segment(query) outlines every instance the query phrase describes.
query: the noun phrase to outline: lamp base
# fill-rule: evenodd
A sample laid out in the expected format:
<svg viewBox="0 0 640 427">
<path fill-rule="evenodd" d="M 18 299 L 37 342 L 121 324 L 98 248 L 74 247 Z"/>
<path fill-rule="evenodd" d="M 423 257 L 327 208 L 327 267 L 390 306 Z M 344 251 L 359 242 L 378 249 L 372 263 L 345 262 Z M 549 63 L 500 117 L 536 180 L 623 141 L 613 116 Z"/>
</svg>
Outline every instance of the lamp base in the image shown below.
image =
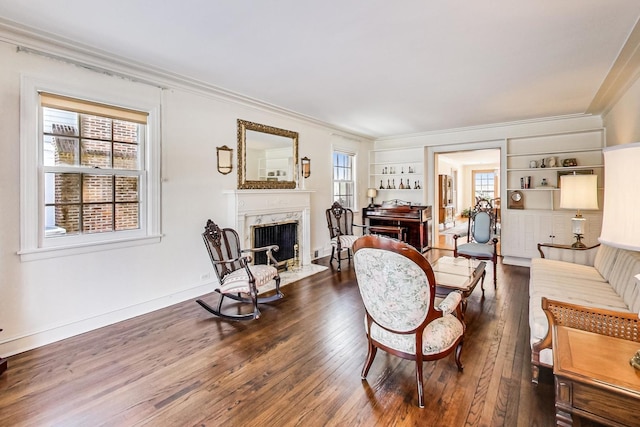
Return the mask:
<svg viewBox="0 0 640 427">
<path fill-rule="evenodd" d="M 630 365 L 634 367 L 635 369 L 640 371 L 640 351 L 639 349 L 631 359 L 630 361 Z"/>
<path fill-rule="evenodd" d="M 581 242 L 582 236 L 582 234 L 575 234 L 576 240 L 576 242 L 572 244 L 571 248 L 586 248 L 586 246 L 585 244 Z"/>
</svg>

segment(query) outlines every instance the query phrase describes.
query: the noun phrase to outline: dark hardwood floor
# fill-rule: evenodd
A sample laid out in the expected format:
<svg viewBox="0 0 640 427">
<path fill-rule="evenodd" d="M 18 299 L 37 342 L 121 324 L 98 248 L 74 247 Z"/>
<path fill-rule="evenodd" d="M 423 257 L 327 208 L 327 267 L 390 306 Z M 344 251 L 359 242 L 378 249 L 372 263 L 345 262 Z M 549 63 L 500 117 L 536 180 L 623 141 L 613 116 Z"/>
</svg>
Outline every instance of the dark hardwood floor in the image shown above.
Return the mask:
<svg viewBox="0 0 640 427">
<path fill-rule="evenodd" d="M 229 322 L 212 317 L 193 300 L 8 358 L 10 367 L 0 378 L 0 425 L 129 426 L 133 425 L 178 426 L 546 426 L 554 425 L 553 379 L 551 373 L 543 370 L 538 388 L 531 385 L 528 322 L 528 268 L 499 265 L 498 291 L 493 290 L 490 267 L 486 283 L 486 295 L 483 300 L 478 286 L 470 298 L 466 316 L 468 327 L 462 354 L 465 372 L 459 373 L 452 356 L 436 362 L 425 362 L 425 409 L 418 409 L 414 363 L 379 352 L 366 381 L 359 379 L 366 352 L 362 305 L 351 266 L 339 273 L 333 268 L 283 288 L 286 298 L 262 308 L 262 318 L 249 322 Z M 426 254 L 430 258 L 451 253 L 435 250 Z M 204 299 L 216 302 L 217 295 L 211 294 Z M 328 258 L 318 263 L 328 265 Z"/>
</svg>

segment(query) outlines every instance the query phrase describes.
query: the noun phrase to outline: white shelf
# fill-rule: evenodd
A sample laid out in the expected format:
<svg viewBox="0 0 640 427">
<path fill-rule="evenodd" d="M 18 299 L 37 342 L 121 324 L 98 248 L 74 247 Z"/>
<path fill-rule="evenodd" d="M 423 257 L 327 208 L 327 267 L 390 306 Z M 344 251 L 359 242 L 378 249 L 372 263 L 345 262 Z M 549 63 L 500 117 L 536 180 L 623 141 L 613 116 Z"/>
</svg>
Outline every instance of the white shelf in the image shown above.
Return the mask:
<svg viewBox="0 0 640 427">
<path fill-rule="evenodd" d="M 507 157 L 512 157 L 535 156 L 539 156 L 542 154 L 549 156 L 568 154 L 582 153 L 602 151 L 602 148 L 586 148 L 584 149 L 565 150 L 549 151 L 545 151 L 544 153 L 538 152 L 516 153 L 511 154 L 507 154 Z"/>
<path fill-rule="evenodd" d="M 568 170 L 578 170 L 589 169 L 602 168 L 605 166 L 602 164 L 596 164 L 592 165 L 577 166 L 565 167 L 551 167 L 539 168 L 541 167 L 535 168 L 507 168 L 507 172 L 521 171 L 534 172 L 532 171 L 541 172 L 549 171 Z"/>
</svg>

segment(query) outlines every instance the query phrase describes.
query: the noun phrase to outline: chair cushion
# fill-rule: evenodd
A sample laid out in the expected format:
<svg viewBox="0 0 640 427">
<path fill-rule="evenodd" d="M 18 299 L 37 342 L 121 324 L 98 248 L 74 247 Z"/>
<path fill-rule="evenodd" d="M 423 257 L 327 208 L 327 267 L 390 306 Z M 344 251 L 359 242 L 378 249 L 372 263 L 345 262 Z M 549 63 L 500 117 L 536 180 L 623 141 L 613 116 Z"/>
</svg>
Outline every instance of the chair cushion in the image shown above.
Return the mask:
<svg viewBox="0 0 640 427">
<path fill-rule="evenodd" d="M 249 293 L 250 291 L 249 278 L 245 269 L 241 268 L 224 277 L 223 281 L 218 288 L 221 293 Z M 271 265 L 251 265 L 249 268 L 256 281 L 255 283 L 257 288 L 259 288 L 274 279 L 277 275 L 277 269 Z"/>
<path fill-rule="evenodd" d="M 605 280 L 609 280 L 611 272 L 617 256 L 620 250 L 611 246 L 602 244 L 598 247 L 594 261 L 594 266 L 598 271 L 605 279 Z"/>
<path fill-rule="evenodd" d="M 463 255 L 474 258 L 487 258 L 491 259 L 494 255 L 494 246 L 491 244 L 484 244 L 472 242 L 473 243 L 466 243 L 458 246 L 457 251 L 459 255 Z"/>
<path fill-rule="evenodd" d="M 423 354 L 428 355 L 441 353 L 451 348 L 464 333 L 464 328 L 460 320 L 453 315 L 449 314 L 435 320 L 428 324 L 425 329 L 423 335 Z M 396 334 L 384 329 L 373 322 L 371 329 L 371 338 L 376 341 L 390 348 L 410 354 L 415 354 L 415 334 Z M 365 317 L 365 329 L 366 327 L 366 315 Z"/>
<path fill-rule="evenodd" d="M 348 248 L 350 249 L 358 238 L 358 236 L 352 235 L 341 235 L 340 237 L 339 235 L 341 246 L 344 249 Z M 331 243 L 333 246 L 337 246 L 337 237 L 332 239 L 331 238 Z"/>
<path fill-rule="evenodd" d="M 485 212 L 478 212 L 474 217 L 472 234 L 475 241 L 482 244 L 486 243 L 490 240 L 492 235 L 491 222 L 491 218 L 489 214 Z"/>
</svg>

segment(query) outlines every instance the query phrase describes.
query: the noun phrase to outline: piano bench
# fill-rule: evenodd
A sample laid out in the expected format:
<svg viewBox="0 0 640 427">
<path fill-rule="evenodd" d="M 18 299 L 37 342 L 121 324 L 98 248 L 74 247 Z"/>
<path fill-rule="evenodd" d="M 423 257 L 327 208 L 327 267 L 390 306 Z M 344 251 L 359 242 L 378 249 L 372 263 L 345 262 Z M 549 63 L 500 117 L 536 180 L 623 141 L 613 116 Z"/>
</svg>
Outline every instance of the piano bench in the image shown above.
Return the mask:
<svg viewBox="0 0 640 427">
<path fill-rule="evenodd" d="M 397 226 L 375 225 L 367 227 L 372 234 L 395 235 L 398 240 L 404 241 L 404 236 L 406 229 L 405 227 Z"/>
</svg>

